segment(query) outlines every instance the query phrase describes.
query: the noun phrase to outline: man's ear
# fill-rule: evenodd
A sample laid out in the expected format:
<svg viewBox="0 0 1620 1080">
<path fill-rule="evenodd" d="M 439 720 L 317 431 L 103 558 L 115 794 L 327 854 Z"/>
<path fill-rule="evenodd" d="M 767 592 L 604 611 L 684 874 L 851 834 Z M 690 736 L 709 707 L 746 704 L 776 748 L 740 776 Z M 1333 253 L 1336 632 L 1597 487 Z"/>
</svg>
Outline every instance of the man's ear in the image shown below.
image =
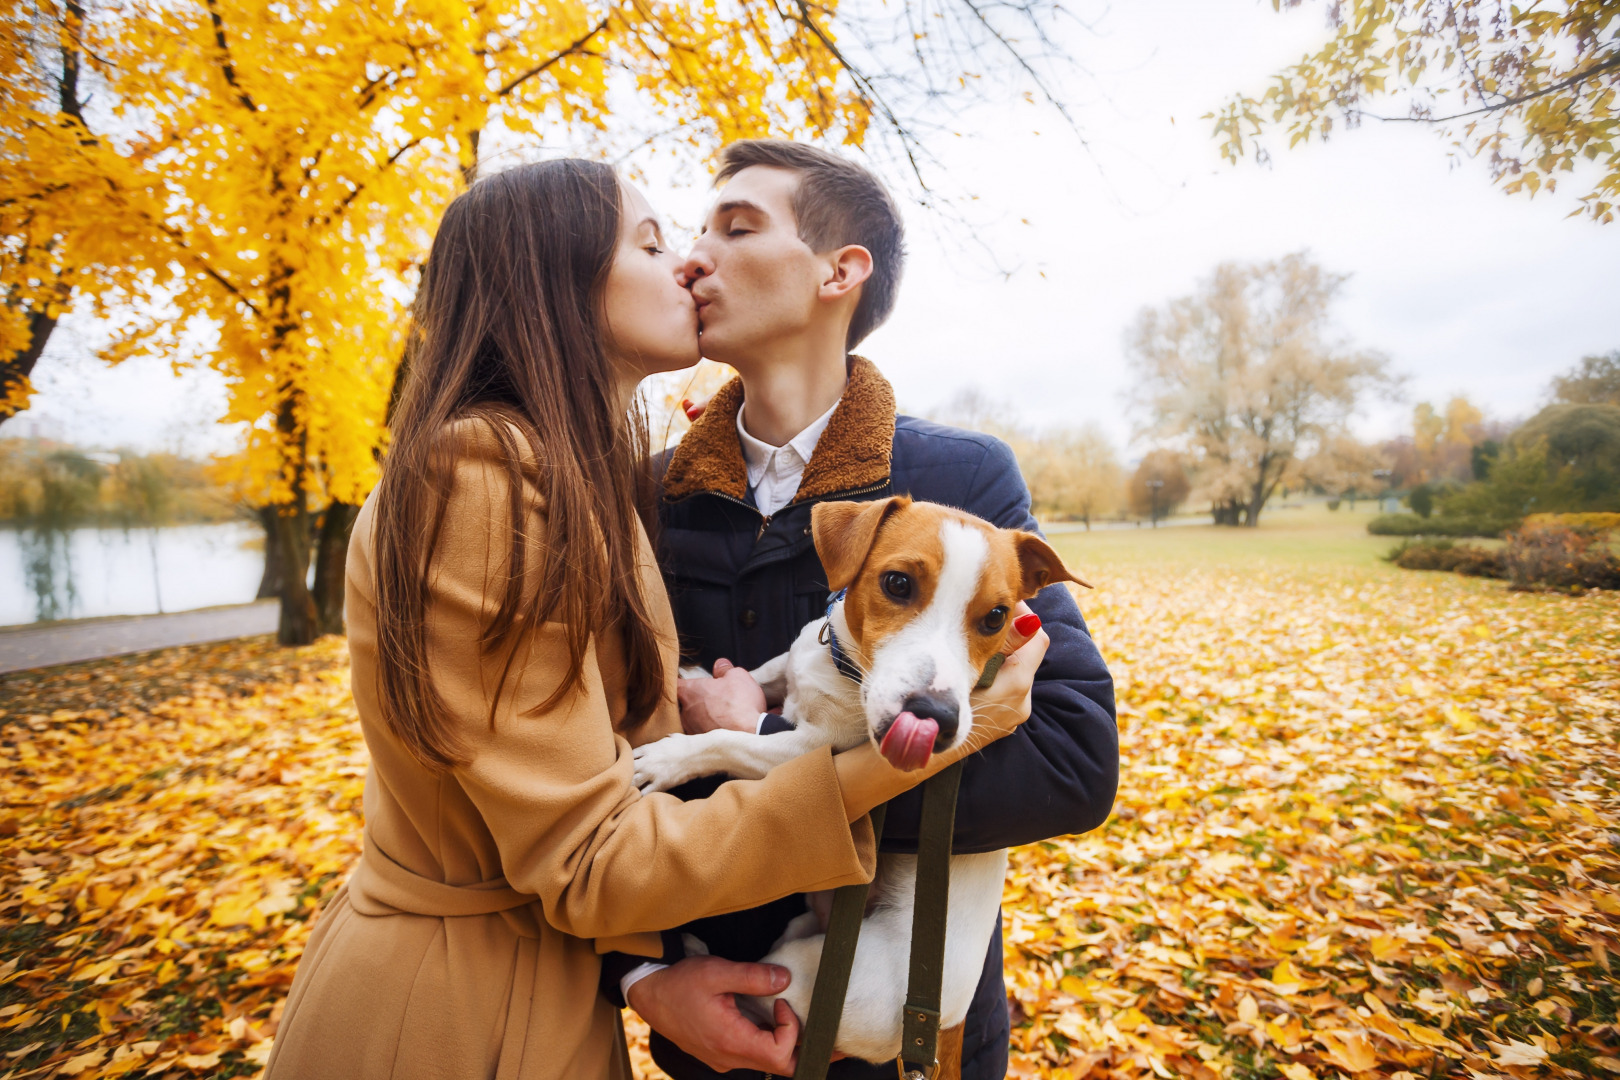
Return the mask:
<svg viewBox="0 0 1620 1080">
<path fill-rule="evenodd" d="M 818 294 L 819 298 L 826 301 L 836 300 L 852 293 L 871 276 L 873 265 L 872 255 L 865 247 L 858 245 L 847 245 L 831 253 L 830 272 L 821 285 Z"/>
<path fill-rule="evenodd" d="M 1017 532 L 1015 540 L 1022 577 L 1022 592 L 1024 600 L 1033 597 L 1047 585 L 1062 581 L 1070 581 L 1089 588 L 1093 587 L 1069 570 L 1051 546 L 1037 534 L 1026 532 Z"/>
<path fill-rule="evenodd" d="M 848 586 L 854 579 L 864 562 L 882 522 L 892 513 L 910 504 L 910 496 L 893 496 L 887 499 L 868 502 L 828 502 L 815 504 L 812 511 L 812 532 L 815 548 L 826 573 L 830 590 L 836 592 Z"/>
</svg>

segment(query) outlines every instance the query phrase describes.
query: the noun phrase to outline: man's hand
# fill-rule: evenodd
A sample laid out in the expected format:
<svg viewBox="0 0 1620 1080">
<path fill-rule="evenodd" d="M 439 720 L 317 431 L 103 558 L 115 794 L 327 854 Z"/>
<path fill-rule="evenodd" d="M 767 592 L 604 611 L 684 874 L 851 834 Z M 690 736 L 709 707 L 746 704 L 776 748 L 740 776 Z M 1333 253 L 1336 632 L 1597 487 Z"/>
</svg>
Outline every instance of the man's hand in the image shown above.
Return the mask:
<svg viewBox="0 0 1620 1080">
<path fill-rule="evenodd" d="M 712 679 L 682 679 L 677 681 L 677 694 L 683 730 L 688 734 L 698 734 L 718 728 L 755 733 L 760 716 L 768 708 L 764 691 L 747 671 L 722 658 L 715 662 Z"/>
<path fill-rule="evenodd" d="M 776 965 L 737 963 L 710 956 L 690 957 L 641 979 L 629 988 L 628 1003 L 649 1025 L 687 1053 L 719 1072 L 745 1068 L 790 1077 L 795 1069 L 800 1023 L 784 1000 L 775 1002 L 775 1029 L 762 1029 L 738 1010 L 734 995 L 768 996 L 782 992 L 791 980 L 787 969 Z"/>
</svg>

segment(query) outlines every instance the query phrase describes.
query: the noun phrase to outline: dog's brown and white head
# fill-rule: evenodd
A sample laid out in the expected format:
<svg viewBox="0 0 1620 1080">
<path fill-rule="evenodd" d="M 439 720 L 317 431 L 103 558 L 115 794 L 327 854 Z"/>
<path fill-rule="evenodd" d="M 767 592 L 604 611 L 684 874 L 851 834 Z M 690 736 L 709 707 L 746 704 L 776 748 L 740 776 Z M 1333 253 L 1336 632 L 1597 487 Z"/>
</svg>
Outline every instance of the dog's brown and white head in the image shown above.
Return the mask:
<svg viewBox="0 0 1620 1080">
<path fill-rule="evenodd" d="M 991 658 L 1004 648 L 1016 602 L 1033 597 L 1046 585 L 1062 581 L 1084 582 L 1067 569 L 1053 549 L 1037 534 L 996 528 L 981 519 L 952 508 L 899 496 L 873 502 L 832 502 L 816 505 L 811 518 L 814 541 L 831 590 L 848 589 L 842 609 L 850 640 L 841 643 L 863 671 L 862 697 L 870 734 L 897 768 L 921 768 L 932 752 L 950 749 L 968 736 L 973 720 L 969 696 Z"/>
</svg>

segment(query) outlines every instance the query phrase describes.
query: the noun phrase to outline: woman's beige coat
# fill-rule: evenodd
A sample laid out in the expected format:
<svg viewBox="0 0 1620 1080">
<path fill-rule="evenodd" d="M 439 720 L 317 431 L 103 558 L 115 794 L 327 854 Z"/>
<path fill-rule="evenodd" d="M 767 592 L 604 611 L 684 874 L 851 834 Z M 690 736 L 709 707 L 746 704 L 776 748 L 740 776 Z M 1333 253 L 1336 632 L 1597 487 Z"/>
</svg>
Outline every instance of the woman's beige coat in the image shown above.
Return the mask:
<svg viewBox="0 0 1620 1080">
<path fill-rule="evenodd" d="M 355 702 L 372 759 L 366 785 L 364 853 L 351 879 L 322 911 L 295 978 L 268 1067 L 272 1080 L 400 1078 L 594 1078 L 630 1076 L 618 1011 L 598 993 L 599 954 L 611 949 L 657 955 L 657 932 L 696 918 L 754 906 L 792 892 L 833 887 L 870 878 L 874 852 L 868 820 L 849 826 L 830 754 L 824 750 L 780 766 L 762 781 L 726 783 L 712 798 L 686 803 L 668 795 L 640 796 L 632 786 L 632 747 L 680 729 L 673 692 L 677 655 L 672 616 L 644 533 L 643 582 L 665 635 L 666 701 L 644 724 L 626 723 L 622 641 L 612 632 L 595 636 L 579 690 L 543 714 L 527 715 L 564 678 L 568 655 L 557 624 L 541 625 L 527 634 L 492 725 L 489 712 L 501 664 L 479 654 L 480 631 L 497 598 L 510 537 L 506 483 L 493 436 L 477 422 L 459 424 L 463 443 L 446 520 L 434 557 L 427 627 L 431 674 L 466 743 L 467 764 L 440 774 L 421 766 L 393 736 L 378 711 L 373 554 L 374 498 L 360 512 L 349 554 L 346 606 Z M 540 497 L 524 487 L 529 536 L 539 536 Z"/>
</svg>

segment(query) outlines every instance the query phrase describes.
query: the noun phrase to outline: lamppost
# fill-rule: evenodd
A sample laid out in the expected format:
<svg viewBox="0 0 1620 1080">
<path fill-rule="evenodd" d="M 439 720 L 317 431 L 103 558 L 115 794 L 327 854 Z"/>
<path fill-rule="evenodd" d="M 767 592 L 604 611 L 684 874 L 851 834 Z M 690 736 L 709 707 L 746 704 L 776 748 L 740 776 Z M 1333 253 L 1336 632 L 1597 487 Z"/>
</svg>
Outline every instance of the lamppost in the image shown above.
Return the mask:
<svg viewBox="0 0 1620 1080">
<path fill-rule="evenodd" d="M 1151 479 L 1145 482 L 1150 491 L 1152 528 L 1156 528 L 1159 517 L 1158 506 L 1159 491 L 1165 485 L 1161 479 Z"/>
</svg>

